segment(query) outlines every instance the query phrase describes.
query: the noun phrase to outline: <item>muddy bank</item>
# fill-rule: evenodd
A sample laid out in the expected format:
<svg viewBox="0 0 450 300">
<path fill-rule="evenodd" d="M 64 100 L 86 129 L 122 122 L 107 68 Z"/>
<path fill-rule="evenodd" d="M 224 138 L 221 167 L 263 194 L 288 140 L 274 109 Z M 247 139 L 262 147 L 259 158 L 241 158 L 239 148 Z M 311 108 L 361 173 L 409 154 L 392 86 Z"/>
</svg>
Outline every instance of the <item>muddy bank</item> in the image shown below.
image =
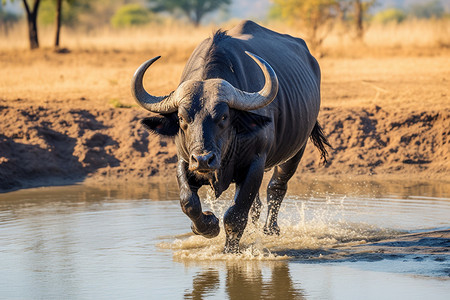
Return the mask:
<svg viewBox="0 0 450 300">
<path fill-rule="evenodd" d="M 106 179 L 131 180 L 164 180 L 175 178 L 176 150 L 172 140 L 149 135 L 140 124 L 140 120 L 149 114 L 137 108 L 107 108 L 93 109 L 46 105 L 28 105 L 26 100 L 0 101 L 0 191 L 5 191 L 35 186 L 67 184 L 90 180 L 98 181 Z M 326 165 L 321 165 L 318 151 L 309 145 L 297 172 L 297 179 L 305 175 L 338 177 L 366 176 L 377 177 L 414 175 L 414 179 L 430 179 L 449 180 L 450 168 L 450 109 L 432 109 L 419 111 L 400 109 L 394 111 L 375 105 L 367 108 L 347 107 L 323 107 L 319 118 L 334 149 L 329 149 L 329 159 Z"/>
<path fill-rule="evenodd" d="M 27 108 L 10 107 L 3 105 L 0 108 L 0 176 L 2 180 L 0 184 L 0 190 L 4 191 L 35 186 L 69 184 L 83 181 L 87 178 L 120 177 L 146 178 L 161 174 L 166 174 L 168 169 L 172 168 L 175 161 L 175 149 L 169 143 L 155 138 L 151 139 L 148 134 L 141 126 L 139 120 L 143 118 L 145 114 L 136 110 L 126 109 L 111 109 L 97 110 L 54 108 L 39 106 L 31 106 Z"/>
<path fill-rule="evenodd" d="M 434 231 L 408 234 L 402 235 L 396 238 L 385 240 L 358 246 L 353 249 L 361 253 L 365 252 L 370 253 L 405 255 L 421 254 L 424 255 L 443 255 L 447 261 L 450 250 L 450 230 L 440 230 Z M 448 275 L 450 275 L 450 269 L 449 271 Z"/>
</svg>

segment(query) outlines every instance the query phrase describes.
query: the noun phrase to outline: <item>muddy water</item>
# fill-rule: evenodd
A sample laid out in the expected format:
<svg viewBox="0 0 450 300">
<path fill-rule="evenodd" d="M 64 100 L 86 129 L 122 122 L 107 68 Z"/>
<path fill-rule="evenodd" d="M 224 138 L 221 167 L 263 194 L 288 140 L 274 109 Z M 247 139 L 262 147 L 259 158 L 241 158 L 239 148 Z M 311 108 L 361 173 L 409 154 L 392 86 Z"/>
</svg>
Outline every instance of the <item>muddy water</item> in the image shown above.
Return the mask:
<svg viewBox="0 0 450 300">
<path fill-rule="evenodd" d="M 223 233 L 211 240 L 192 235 L 189 230 L 190 222 L 182 213 L 177 202 L 178 192 L 175 185 L 77 186 L 33 189 L 0 194 L 0 299 L 87 299 L 104 298 L 191 299 L 447 299 L 450 292 L 450 183 L 437 182 L 312 182 L 292 185 L 280 213 L 281 236 L 267 237 L 260 233 L 264 214 L 259 224 L 249 226 L 242 240 L 243 252 L 240 256 L 221 254 L 224 241 Z M 214 202 L 207 190 L 203 190 L 204 208 L 213 210 L 221 218 L 232 198 L 231 190 Z"/>
</svg>

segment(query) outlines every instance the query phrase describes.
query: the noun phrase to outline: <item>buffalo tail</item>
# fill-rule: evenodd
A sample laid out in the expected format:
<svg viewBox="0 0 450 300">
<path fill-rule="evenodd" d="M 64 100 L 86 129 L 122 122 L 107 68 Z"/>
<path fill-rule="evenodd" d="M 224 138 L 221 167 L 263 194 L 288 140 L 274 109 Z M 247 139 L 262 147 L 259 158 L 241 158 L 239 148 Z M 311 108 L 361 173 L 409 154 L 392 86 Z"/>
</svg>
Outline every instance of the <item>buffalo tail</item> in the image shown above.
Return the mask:
<svg viewBox="0 0 450 300">
<path fill-rule="evenodd" d="M 320 151 L 321 157 L 323 164 L 327 164 L 327 159 L 328 153 L 326 148 L 324 147 L 326 146 L 330 147 L 332 150 L 332 147 L 325 136 L 323 130 L 318 121 L 315 124 L 310 136 L 310 138 L 316 148 Z"/>
</svg>

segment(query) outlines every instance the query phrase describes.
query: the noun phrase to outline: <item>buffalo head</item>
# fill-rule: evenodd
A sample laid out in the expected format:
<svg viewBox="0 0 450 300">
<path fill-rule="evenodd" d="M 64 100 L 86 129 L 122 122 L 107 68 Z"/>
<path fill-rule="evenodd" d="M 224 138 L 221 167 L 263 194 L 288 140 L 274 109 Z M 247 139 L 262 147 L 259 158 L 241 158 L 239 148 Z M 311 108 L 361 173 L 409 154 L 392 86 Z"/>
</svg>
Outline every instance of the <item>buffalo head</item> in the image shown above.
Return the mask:
<svg viewBox="0 0 450 300">
<path fill-rule="evenodd" d="M 253 54 L 246 52 L 262 69 L 265 79 L 264 87 L 258 92 L 251 93 L 243 91 L 234 87 L 225 80 L 216 78 L 199 81 L 189 80 L 182 82 L 177 89 L 167 96 L 153 96 L 144 89 L 142 81 L 146 71 L 160 56 L 156 57 L 142 64 L 137 70 L 132 81 L 132 92 L 134 97 L 143 108 L 161 115 L 144 119 L 143 123 L 146 128 L 154 133 L 166 136 L 177 136 L 176 141 L 179 155 L 189 164 L 189 169 L 199 175 L 215 172 L 220 168 L 225 155 L 230 147 L 235 136 L 255 133 L 270 122 L 270 118 L 250 112 L 263 107 L 272 102 L 277 95 L 278 87 L 278 79 L 270 65 L 261 58 Z"/>
</svg>

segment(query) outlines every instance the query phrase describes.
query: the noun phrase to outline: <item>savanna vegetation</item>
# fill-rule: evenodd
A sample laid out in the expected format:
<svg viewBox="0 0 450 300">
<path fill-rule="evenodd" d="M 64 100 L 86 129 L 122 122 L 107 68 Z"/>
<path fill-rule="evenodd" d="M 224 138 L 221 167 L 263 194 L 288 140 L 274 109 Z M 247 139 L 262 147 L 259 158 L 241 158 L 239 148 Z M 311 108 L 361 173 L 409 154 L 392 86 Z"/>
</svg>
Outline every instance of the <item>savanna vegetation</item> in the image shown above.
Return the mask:
<svg viewBox="0 0 450 300">
<path fill-rule="evenodd" d="M 158 55 L 164 56 L 151 69 L 144 85 L 155 94 L 167 94 L 176 87 L 185 63 L 195 47 L 218 28 L 231 28 L 239 20 L 231 20 L 222 24 L 208 24 L 185 13 L 181 8 L 152 10 L 152 1 L 61 1 L 59 43 L 56 47 L 58 0 L 29 1 L 30 12 L 34 4 L 40 2 L 37 18 L 38 47 L 31 47 L 28 18 L 1 10 L 0 55 L 0 190 L 66 181 L 109 178 L 128 180 L 152 177 L 165 179 L 174 172 L 176 157 L 175 148 L 171 141 L 148 135 L 138 121 L 148 114 L 135 105 L 129 91 L 129 84 L 134 71 L 143 61 Z M 322 67 L 322 108 L 319 118 L 334 148 L 329 150 L 330 158 L 326 166 L 319 165 L 319 155 L 309 146 L 296 176 L 346 176 L 399 177 L 410 176 L 449 180 L 450 168 L 450 107 L 448 83 L 450 79 L 450 20 L 436 1 L 402 10 L 387 10 L 371 13 L 372 1 L 307 1 L 316 10 L 310 19 L 297 19 L 304 14 L 303 7 L 296 7 L 300 12 L 288 8 L 294 1 L 276 1 L 268 19 L 259 22 L 271 29 L 304 38 Z M 323 17 L 313 3 L 329 4 Z M 316 14 L 318 19 L 316 33 L 312 28 Z M 227 6 L 228 1 L 223 1 L 217 10 Z M 358 2 L 363 6 L 358 17 Z"/>
</svg>

